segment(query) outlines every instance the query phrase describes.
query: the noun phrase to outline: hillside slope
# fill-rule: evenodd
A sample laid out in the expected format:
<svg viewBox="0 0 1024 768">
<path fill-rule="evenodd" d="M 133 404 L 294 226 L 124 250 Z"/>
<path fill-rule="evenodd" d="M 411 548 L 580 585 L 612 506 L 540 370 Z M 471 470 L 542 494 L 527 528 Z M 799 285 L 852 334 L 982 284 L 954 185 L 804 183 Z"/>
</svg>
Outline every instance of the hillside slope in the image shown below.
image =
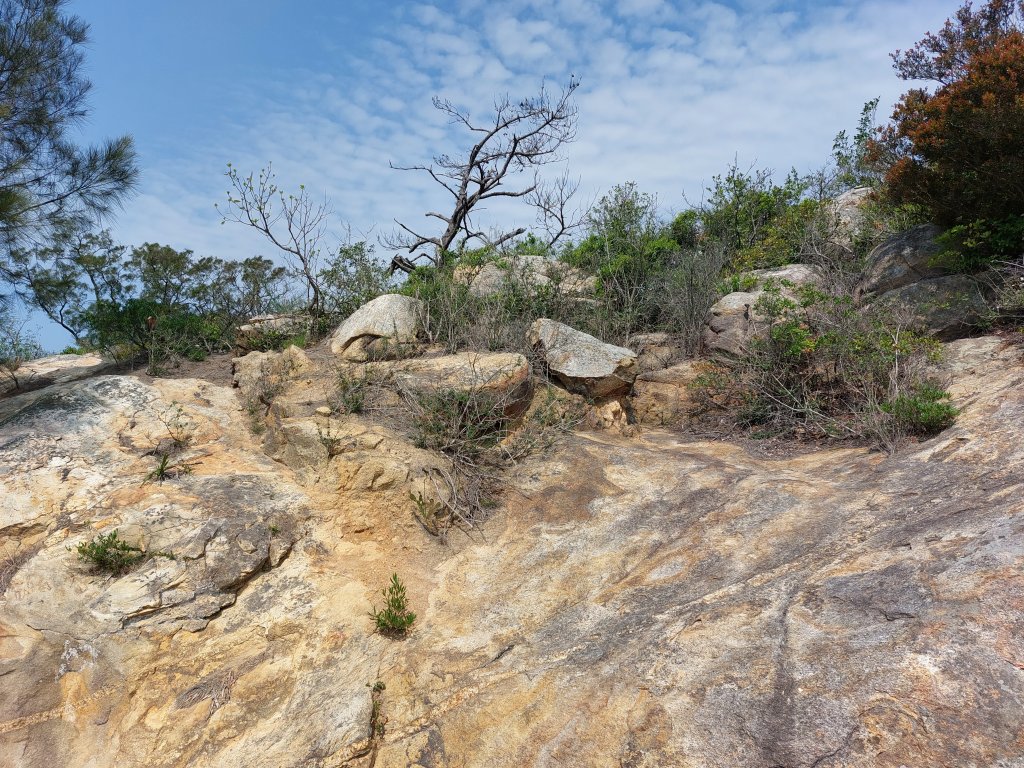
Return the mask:
<svg viewBox="0 0 1024 768">
<path fill-rule="evenodd" d="M 633 437 L 591 432 L 566 436 L 554 452 L 525 461 L 501 506 L 483 526 L 442 546 L 415 521 L 404 485 L 346 482 L 333 464 L 296 471 L 265 456 L 232 390 L 197 380 L 143 382 L 130 377 L 101 376 L 0 401 L 0 545 L 9 553 L 0 571 L 0 764 L 16 766 L 723 766 L 1014 766 L 1024 759 L 1024 369 L 1021 350 L 988 337 L 947 344 L 954 402 L 963 409 L 955 427 L 890 459 L 863 449 L 830 449 L 786 459 L 767 459 L 729 442 L 697 441 L 654 429 Z M 113 529 L 153 551 L 169 552 L 118 578 L 92 573 L 67 548 Z M 396 641 L 373 633 L 368 611 L 392 572 L 402 575 L 418 618 L 410 637 Z M 179 404 L 191 426 L 191 443 L 176 461 L 193 465 L 190 475 L 145 483 L 160 444 L 171 433 Z M 376 712 L 370 686 L 380 680 Z"/>
</svg>

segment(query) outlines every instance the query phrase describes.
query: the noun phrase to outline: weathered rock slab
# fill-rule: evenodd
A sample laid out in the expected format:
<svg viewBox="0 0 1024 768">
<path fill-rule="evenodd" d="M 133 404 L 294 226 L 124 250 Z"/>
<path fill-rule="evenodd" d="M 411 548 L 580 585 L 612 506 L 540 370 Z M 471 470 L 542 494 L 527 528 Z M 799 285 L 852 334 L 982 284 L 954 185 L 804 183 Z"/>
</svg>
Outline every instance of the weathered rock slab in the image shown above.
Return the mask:
<svg viewBox="0 0 1024 768">
<path fill-rule="evenodd" d="M 952 341 L 975 333 L 989 314 L 989 308 L 981 287 L 975 279 L 965 275 L 952 275 L 921 280 L 883 294 L 875 298 L 875 310 L 881 307 L 888 311 L 906 313 L 913 324 L 924 332 L 942 341 Z"/>
<path fill-rule="evenodd" d="M 399 388 L 405 391 L 419 393 L 430 393 L 444 390 L 468 393 L 479 392 L 488 394 L 510 414 L 518 413 L 529 401 L 531 393 L 529 363 L 523 355 L 512 353 L 487 353 L 466 352 L 452 355 L 411 360 L 395 364 L 391 374 Z"/>
<path fill-rule="evenodd" d="M 415 345 L 418 339 L 424 305 L 419 299 L 397 294 L 385 294 L 374 299 L 361 307 L 344 321 L 332 336 L 330 346 L 332 353 L 340 355 L 345 359 L 360 361 L 366 360 L 370 353 L 366 348 L 370 345 L 374 345 L 372 352 L 379 360 L 403 355 L 410 345 Z"/>
<path fill-rule="evenodd" d="M 866 301 L 874 297 L 909 285 L 917 281 L 942 276 L 946 272 L 934 262 L 942 248 L 936 240 L 943 230 L 934 224 L 922 224 L 894 236 L 877 246 L 868 257 L 868 264 L 864 276 L 858 285 L 855 294 L 859 300 Z"/>
<path fill-rule="evenodd" d="M 664 369 L 646 372 L 639 375 L 634 383 L 630 401 L 637 422 L 646 425 L 673 425 L 678 426 L 684 421 L 692 401 L 690 385 L 700 374 L 700 364 L 692 361 L 686 361 Z"/>
<path fill-rule="evenodd" d="M 230 390 L 191 380 L 143 385 L 114 376 L 0 401 L 0 563 L 14 563 L 0 600 L 0 764 L 17 768 L 58 765 L 177 767 L 262 766 L 700 766 L 709 768 L 1015 766 L 1024 758 L 1024 513 L 1019 502 L 1024 484 L 1024 354 L 1001 338 L 981 338 L 947 344 L 952 400 L 962 411 L 955 426 L 890 458 L 863 448 L 834 448 L 777 459 L 743 445 L 649 430 L 628 438 L 609 430 L 569 436 L 546 455 L 525 461 L 488 524 L 442 547 L 413 522 L 398 438 L 353 418 L 322 417 L 330 434 L 346 436 L 314 485 L 298 490 L 291 469 L 259 456 Z M 81 571 L 66 546 L 114 525 L 154 547 L 173 546 L 179 555 L 117 580 Z M 154 413 L 180 402 L 196 422 L 193 476 L 162 483 L 139 483 L 152 458 L 139 453 L 164 427 Z M 418 620 L 403 641 L 374 635 L 369 613 L 391 573 L 400 573 Z M 273 554 L 277 539 L 291 543 L 287 556 Z M 384 732 L 368 738 L 375 711 Z"/>
<path fill-rule="evenodd" d="M 538 351 L 548 368 L 567 389 L 594 398 L 608 397 L 628 392 L 637 373 L 636 355 L 632 350 L 608 344 L 561 323 L 548 319 L 539 319 L 532 324 L 528 332 L 528 341 Z"/>
<path fill-rule="evenodd" d="M 83 355 L 69 354 L 53 355 L 25 362 L 13 371 L 0 371 L 0 396 L 15 391 L 24 392 L 52 385 L 71 382 L 102 374 L 115 366 L 115 362 L 95 353 L 88 353 Z"/>
</svg>

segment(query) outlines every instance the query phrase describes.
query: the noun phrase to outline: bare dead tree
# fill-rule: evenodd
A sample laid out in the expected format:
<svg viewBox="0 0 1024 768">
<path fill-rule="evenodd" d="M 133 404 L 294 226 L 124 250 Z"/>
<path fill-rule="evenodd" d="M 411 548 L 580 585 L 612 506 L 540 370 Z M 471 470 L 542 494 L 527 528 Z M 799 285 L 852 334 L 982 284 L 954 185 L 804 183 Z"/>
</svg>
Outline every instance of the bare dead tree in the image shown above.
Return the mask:
<svg viewBox="0 0 1024 768">
<path fill-rule="evenodd" d="M 216 208 L 222 214 L 222 222 L 236 222 L 256 229 L 284 252 L 292 270 L 306 281 L 309 313 L 315 317 L 320 313 L 322 305 L 322 288 L 320 284 L 320 245 L 331 209 L 326 200 L 316 202 L 301 184 L 298 194 L 287 194 L 277 186 L 271 166 L 260 170 L 256 179 L 251 173 L 244 177 L 230 163 L 225 173 L 233 187 L 228 192 L 226 209 Z"/>
<path fill-rule="evenodd" d="M 561 147 L 575 139 L 578 110 L 572 98 L 579 82 L 574 76 L 556 98 L 542 86 L 537 96 L 513 102 L 506 96 L 496 102 L 492 120 L 484 125 L 476 124 L 467 113 L 446 100 L 434 97 L 433 106 L 447 115 L 452 123 L 463 126 L 476 140 L 465 156 L 438 155 L 430 165 L 390 166 L 397 170 L 425 172 L 452 196 L 452 207 L 450 213 L 428 212 L 424 216 L 440 221 L 444 228 L 439 235 L 424 234 L 397 220 L 398 231 L 382 240 L 387 247 L 405 249 L 411 255 L 426 246 L 433 246 L 433 253 L 418 254 L 439 266 L 453 248 L 464 248 L 471 240 L 495 247 L 525 233 L 524 227 L 503 231 L 492 236 L 473 224 L 472 216 L 486 201 L 501 198 L 521 198 L 536 207 L 541 225 L 548 231 L 551 244 L 577 226 L 567 205 L 578 185 L 564 176 L 552 185 L 543 185 L 539 177 L 538 167 L 561 160 Z M 408 271 L 409 259 L 396 257 L 392 268 Z"/>
</svg>

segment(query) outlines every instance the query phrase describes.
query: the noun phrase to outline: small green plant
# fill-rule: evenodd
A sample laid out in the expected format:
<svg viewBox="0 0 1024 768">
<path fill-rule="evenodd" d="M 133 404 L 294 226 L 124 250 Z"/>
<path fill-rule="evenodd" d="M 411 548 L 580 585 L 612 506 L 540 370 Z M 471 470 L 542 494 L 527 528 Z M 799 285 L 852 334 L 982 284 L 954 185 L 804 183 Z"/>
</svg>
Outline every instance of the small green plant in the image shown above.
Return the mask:
<svg viewBox="0 0 1024 768">
<path fill-rule="evenodd" d="M 127 571 L 138 563 L 145 557 L 145 553 L 139 548 L 131 545 L 119 537 L 117 529 L 108 534 L 101 535 L 89 542 L 83 542 L 77 545 L 76 549 L 79 559 L 92 565 L 99 570 L 116 575 L 120 575 Z"/>
<path fill-rule="evenodd" d="M 414 502 L 416 509 L 415 513 L 417 518 L 423 526 L 430 534 L 444 539 L 452 522 L 450 514 L 445 514 L 441 503 L 437 499 L 427 497 L 421 492 L 409 493 L 410 499 Z"/>
<path fill-rule="evenodd" d="M 180 452 L 192 442 L 197 425 L 189 416 L 180 404 L 175 401 L 157 417 L 166 429 L 170 443 L 169 448 L 171 454 Z"/>
<path fill-rule="evenodd" d="M 397 573 L 393 573 L 389 586 L 381 591 L 384 599 L 384 607 L 380 610 L 374 609 L 371 614 L 376 626 L 377 631 L 386 635 L 403 635 L 411 628 L 417 616 L 409 610 L 405 587 L 400 580 Z"/>
<path fill-rule="evenodd" d="M 340 410 L 347 414 L 357 414 L 362 412 L 366 403 L 367 388 L 369 383 L 367 374 L 353 375 L 346 372 L 339 375 L 336 402 Z"/>
<path fill-rule="evenodd" d="M 161 483 L 168 479 L 177 478 L 191 474 L 193 470 L 193 464 L 186 462 L 181 462 L 177 464 L 172 464 L 170 454 L 166 453 L 162 453 L 159 457 L 156 467 L 151 471 L 147 475 L 143 482 L 157 481 Z"/>
<path fill-rule="evenodd" d="M 736 292 L 748 292 L 756 288 L 758 280 L 755 276 L 748 273 L 735 273 L 725 277 L 719 286 L 719 293 L 726 294 Z"/>
</svg>

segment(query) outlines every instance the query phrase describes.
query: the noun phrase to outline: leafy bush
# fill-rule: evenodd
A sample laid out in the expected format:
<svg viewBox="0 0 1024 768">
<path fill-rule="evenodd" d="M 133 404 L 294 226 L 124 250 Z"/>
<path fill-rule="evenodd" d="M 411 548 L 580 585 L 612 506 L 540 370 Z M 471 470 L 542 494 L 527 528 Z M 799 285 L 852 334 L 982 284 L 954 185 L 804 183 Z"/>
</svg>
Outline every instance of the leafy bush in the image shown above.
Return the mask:
<svg viewBox="0 0 1024 768">
<path fill-rule="evenodd" d="M 295 332 L 272 328 L 267 328 L 247 337 L 245 345 L 249 350 L 265 352 L 270 351 L 280 352 L 290 346 L 296 346 L 300 348 L 306 348 L 309 333 L 305 330 Z"/>
<path fill-rule="evenodd" d="M 909 394 L 901 394 L 881 406 L 883 411 L 891 415 L 900 427 L 911 433 L 925 435 L 934 434 L 947 428 L 953 424 L 959 411 L 948 402 L 949 394 L 936 386 L 926 383 L 918 384 Z"/>
<path fill-rule="evenodd" d="M 780 285 L 768 286 L 753 308 L 765 320 L 760 334 L 750 341 L 747 353 L 735 361 L 724 362 L 699 378 L 694 387 L 707 406 L 728 409 L 737 423 L 765 434 L 785 434 L 816 437 L 871 437 L 892 451 L 903 434 L 927 434 L 947 426 L 956 411 L 942 401 L 943 392 L 926 379 L 926 366 L 937 358 L 939 344 L 914 332 L 910 320 L 889 309 L 886 314 L 860 313 L 847 296 L 836 296 L 808 286 L 785 294 Z"/>
<path fill-rule="evenodd" d="M 1018 220 L 1024 213 L 1024 116 L 1024 6 L 1011 0 L 989 0 L 976 10 L 967 1 L 937 34 L 930 33 L 907 51 L 894 54 L 895 67 L 902 79 L 931 80 L 940 84 L 933 94 L 919 87 L 908 91 L 896 107 L 891 122 L 869 146 L 872 161 L 885 172 L 886 192 L 896 201 L 922 205 L 940 225 L 963 227 L 951 237 L 964 245 L 964 269 L 984 267 L 994 252 L 1013 256 L 1024 250 L 1024 233 Z"/>
<path fill-rule="evenodd" d="M 998 220 L 979 219 L 951 227 L 938 238 L 945 247 L 938 260 L 951 271 L 973 273 L 981 271 L 1024 253 L 1024 215 L 1014 215 Z"/>
<path fill-rule="evenodd" d="M 120 575 L 131 569 L 146 556 L 140 548 L 131 545 L 119 537 L 118 530 L 114 529 L 111 533 L 99 536 L 92 541 L 79 543 L 76 548 L 79 559 L 90 564 L 99 570 L 116 575 Z"/>
<path fill-rule="evenodd" d="M 384 607 L 380 610 L 372 610 L 371 615 L 379 632 L 386 635 L 405 635 L 415 622 L 416 615 L 408 609 L 408 602 L 405 588 L 397 574 L 393 573 L 388 587 L 382 590 L 382 596 L 384 600 Z"/>
</svg>

